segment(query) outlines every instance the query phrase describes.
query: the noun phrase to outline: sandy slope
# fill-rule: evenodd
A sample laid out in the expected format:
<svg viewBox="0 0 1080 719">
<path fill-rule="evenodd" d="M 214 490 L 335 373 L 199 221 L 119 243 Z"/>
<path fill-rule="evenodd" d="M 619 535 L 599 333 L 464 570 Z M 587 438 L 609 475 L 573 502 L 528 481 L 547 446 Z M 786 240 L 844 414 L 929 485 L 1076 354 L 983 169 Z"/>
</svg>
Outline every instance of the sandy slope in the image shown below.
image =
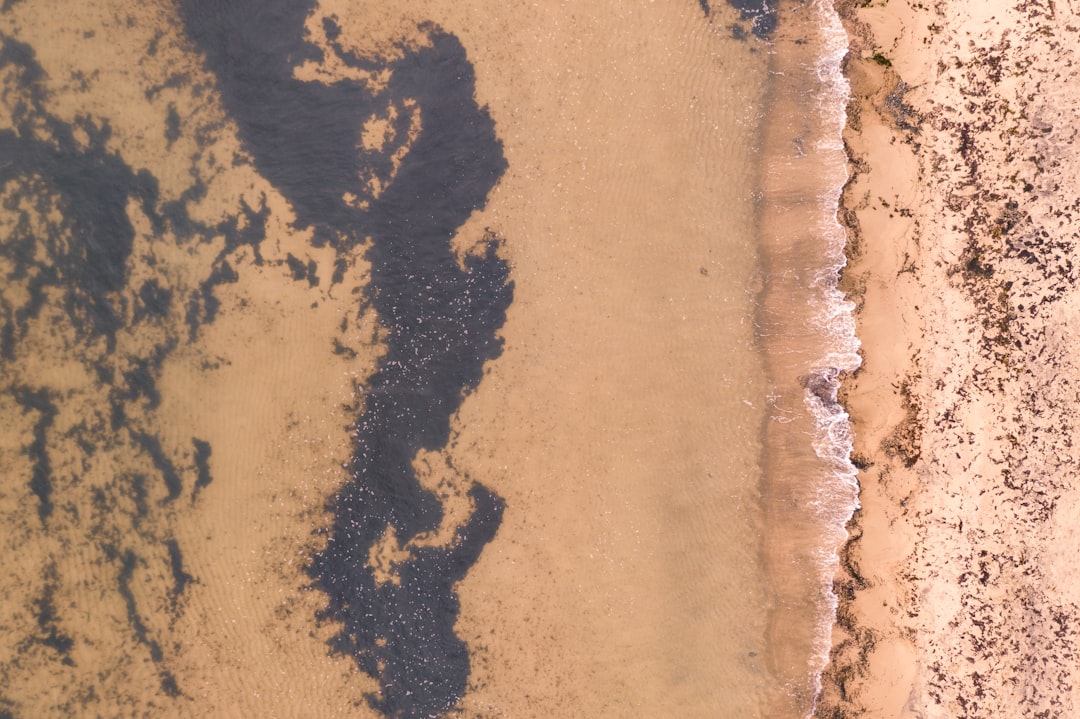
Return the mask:
<svg viewBox="0 0 1080 719">
<path fill-rule="evenodd" d="M 1080 211 L 1076 190 L 1080 161 L 1073 147 L 1078 96 L 1074 49 L 1080 18 L 1071 2 L 888 2 L 840 2 L 852 45 L 847 67 L 854 94 L 847 137 L 855 175 L 844 196 L 853 263 L 844 281 L 858 301 L 866 365 L 845 386 L 856 429 L 864 510 L 854 520 L 839 587 L 843 602 L 819 716 L 1030 717 L 1074 716 L 1078 705 L 1076 648 L 1080 581 L 1075 560 L 1080 493 L 1074 480 L 1078 451 L 1073 445 L 1080 366 L 1075 321 L 1080 311 L 1074 263 Z"/>
</svg>

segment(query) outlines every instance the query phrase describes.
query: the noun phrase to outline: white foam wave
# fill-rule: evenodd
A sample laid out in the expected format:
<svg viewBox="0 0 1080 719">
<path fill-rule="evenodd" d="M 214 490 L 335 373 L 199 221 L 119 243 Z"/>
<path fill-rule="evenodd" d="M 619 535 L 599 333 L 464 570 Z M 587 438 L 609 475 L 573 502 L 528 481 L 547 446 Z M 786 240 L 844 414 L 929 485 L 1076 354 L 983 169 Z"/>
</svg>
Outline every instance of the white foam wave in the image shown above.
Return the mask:
<svg viewBox="0 0 1080 719">
<path fill-rule="evenodd" d="M 840 273 L 845 265 L 846 230 L 838 220 L 840 198 L 848 177 L 847 160 L 842 137 L 850 88 L 840 66 L 848 48 L 848 39 L 831 0 L 815 0 L 814 6 L 820 30 L 820 52 L 815 69 L 819 81 L 817 103 L 821 132 L 815 143 L 816 153 L 830 172 L 823 180 L 818 229 L 826 245 L 824 262 L 812 285 L 817 295 L 813 299 L 815 327 L 827 338 L 827 352 L 817 361 L 808 381 L 804 402 L 817 424 L 812 448 L 825 465 L 825 471 L 815 493 L 812 509 L 821 528 L 821 543 L 815 552 L 821 584 L 821 603 L 813 656 L 809 659 L 815 698 L 821 690 L 821 674 L 827 664 L 831 647 L 831 634 L 838 602 L 831 585 L 839 565 L 839 549 L 847 539 L 846 524 L 858 507 L 857 471 L 851 461 L 853 441 L 849 415 L 836 399 L 843 373 L 854 371 L 860 365 L 859 344 L 855 329 L 854 306 L 838 288 Z M 816 708 L 812 705 L 805 717 L 810 717 Z"/>
</svg>

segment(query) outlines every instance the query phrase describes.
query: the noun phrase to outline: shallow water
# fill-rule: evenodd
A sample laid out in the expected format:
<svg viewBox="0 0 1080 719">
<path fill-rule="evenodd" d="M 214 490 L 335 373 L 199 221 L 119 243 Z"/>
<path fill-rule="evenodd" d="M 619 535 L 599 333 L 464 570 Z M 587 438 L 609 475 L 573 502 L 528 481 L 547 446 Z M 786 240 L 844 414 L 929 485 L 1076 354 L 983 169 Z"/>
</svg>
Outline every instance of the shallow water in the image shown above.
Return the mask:
<svg viewBox="0 0 1080 719">
<path fill-rule="evenodd" d="M 541 6 L 424 2 L 397 8 L 329 2 L 223 3 L 189 0 L 134 9 L 99 1 L 53 13 L 51 4 L 24 0 L 2 11 L 3 171 L 1 456 L 10 478 L 0 499 L 1 543 L 14 568 L 1 582 L 0 714 L 355 716 L 801 716 L 810 710 L 832 606 L 828 578 L 854 497 L 846 460 L 846 419 L 835 405 L 833 371 L 854 368 L 846 308 L 832 291 L 844 239 L 831 215 L 844 173 L 838 138 L 844 88 L 835 84 L 836 36 L 823 6 L 791 2 L 772 14 L 754 3 L 546 3 Z"/>
</svg>

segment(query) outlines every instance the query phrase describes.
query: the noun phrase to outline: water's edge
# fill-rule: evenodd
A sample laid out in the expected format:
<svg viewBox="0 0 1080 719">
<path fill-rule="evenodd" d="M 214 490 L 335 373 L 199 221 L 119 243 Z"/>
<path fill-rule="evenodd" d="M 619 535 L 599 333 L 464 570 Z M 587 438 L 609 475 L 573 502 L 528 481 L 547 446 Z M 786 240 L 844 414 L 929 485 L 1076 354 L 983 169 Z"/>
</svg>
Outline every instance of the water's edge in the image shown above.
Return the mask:
<svg viewBox="0 0 1080 719">
<path fill-rule="evenodd" d="M 846 231 L 837 219 L 841 192 L 849 177 L 842 137 L 850 88 L 840 66 L 847 50 L 847 38 L 831 0 L 818 0 L 784 8 L 773 48 L 771 95 L 763 125 L 761 232 L 766 284 L 759 320 L 759 336 L 773 387 L 766 421 L 763 492 L 766 518 L 765 557 L 774 603 L 770 611 L 769 634 L 772 670 L 784 688 L 766 715 L 812 716 L 829 655 L 837 602 L 832 583 L 847 536 L 845 526 L 858 507 L 857 471 L 851 462 L 852 441 L 849 417 L 838 397 L 841 379 L 860 365 L 852 305 L 837 286 L 845 263 Z"/>
</svg>

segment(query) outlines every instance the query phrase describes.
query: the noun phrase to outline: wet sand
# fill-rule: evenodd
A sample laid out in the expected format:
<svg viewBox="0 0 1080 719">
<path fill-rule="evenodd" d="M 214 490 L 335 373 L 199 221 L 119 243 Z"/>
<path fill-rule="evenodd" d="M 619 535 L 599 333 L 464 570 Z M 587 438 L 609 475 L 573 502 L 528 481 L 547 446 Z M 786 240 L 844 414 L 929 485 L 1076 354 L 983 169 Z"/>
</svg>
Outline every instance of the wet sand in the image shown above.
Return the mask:
<svg viewBox="0 0 1080 719">
<path fill-rule="evenodd" d="M 846 135 L 854 177 L 844 194 L 844 218 L 851 234 L 845 286 L 858 303 L 864 366 L 844 383 L 845 399 L 854 421 L 862 507 L 853 522 L 836 585 L 841 598 L 831 663 L 818 717 L 1068 717 L 1077 712 L 1076 651 L 1080 585 L 1077 581 L 1076 392 L 1078 377 L 1075 324 L 1080 301 L 1076 291 L 1077 186 L 1075 38 L 1080 20 L 1071 2 L 893 2 L 882 3 L 839 2 L 852 42 L 846 69 L 854 94 Z"/>
</svg>

